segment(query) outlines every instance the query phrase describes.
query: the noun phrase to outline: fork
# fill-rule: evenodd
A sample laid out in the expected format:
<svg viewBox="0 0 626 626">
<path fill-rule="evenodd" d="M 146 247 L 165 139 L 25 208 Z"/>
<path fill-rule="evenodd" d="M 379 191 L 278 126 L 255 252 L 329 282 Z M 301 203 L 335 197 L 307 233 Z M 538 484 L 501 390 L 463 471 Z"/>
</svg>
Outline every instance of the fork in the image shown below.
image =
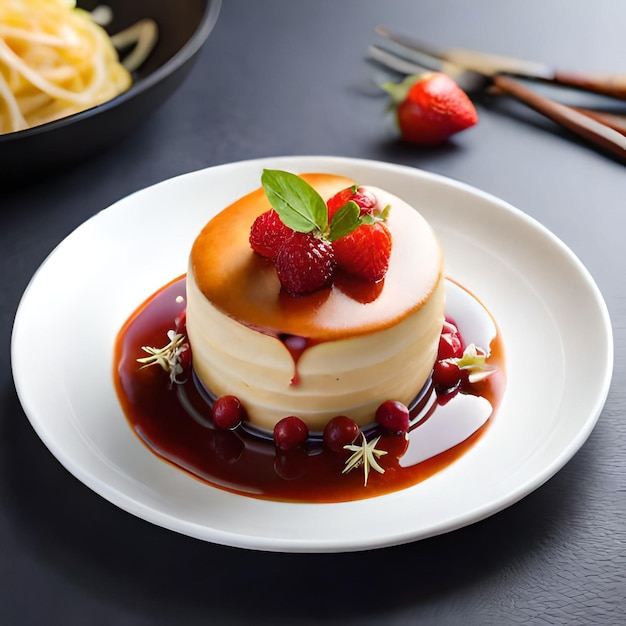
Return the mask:
<svg viewBox="0 0 626 626">
<path fill-rule="evenodd" d="M 448 75 L 467 93 L 485 92 L 489 90 L 508 95 L 523 103 L 539 113 L 564 127 L 591 143 L 613 154 L 622 160 L 626 160 L 626 137 L 613 128 L 581 111 L 541 95 L 528 88 L 519 81 L 508 76 L 497 74 L 491 76 L 472 70 L 466 69 L 456 64 L 413 50 L 407 50 L 397 42 L 393 42 L 402 52 L 398 53 L 370 44 L 369 51 L 370 57 L 382 65 L 401 74 L 418 74 L 427 71 L 439 71 Z"/>
</svg>

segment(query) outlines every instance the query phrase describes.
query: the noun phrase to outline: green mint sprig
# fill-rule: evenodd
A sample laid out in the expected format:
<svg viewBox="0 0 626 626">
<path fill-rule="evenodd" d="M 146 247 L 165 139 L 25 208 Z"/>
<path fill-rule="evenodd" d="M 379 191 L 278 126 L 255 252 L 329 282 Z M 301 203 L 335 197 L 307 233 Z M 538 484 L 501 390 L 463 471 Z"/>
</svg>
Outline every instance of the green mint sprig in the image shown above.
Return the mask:
<svg viewBox="0 0 626 626">
<path fill-rule="evenodd" d="M 363 224 L 371 224 L 386 218 L 388 207 L 378 216 L 367 214 L 361 216 L 359 207 L 354 201 L 350 201 L 337 211 L 329 224 L 327 205 L 315 189 L 299 176 L 285 171 L 264 169 L 261 178 L 261 182 L 268 200 L 286 226 L 297 232 L 309 233 L 332 242 L 350 233 Z"/>
</svg>

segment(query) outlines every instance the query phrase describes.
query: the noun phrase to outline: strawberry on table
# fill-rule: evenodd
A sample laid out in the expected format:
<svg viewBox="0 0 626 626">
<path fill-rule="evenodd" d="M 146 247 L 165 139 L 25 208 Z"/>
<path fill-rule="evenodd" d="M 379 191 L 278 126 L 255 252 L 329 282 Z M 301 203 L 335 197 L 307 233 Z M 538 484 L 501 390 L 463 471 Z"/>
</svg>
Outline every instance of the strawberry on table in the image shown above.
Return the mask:
<svg viewBox="0 0 626 626">
<path fill-rule="evenodd" d="M 440 73 L 426 73 L 428 74 L 410 76 L 400 83 L 386 83 L 381 86 L 391 95 L 392 102 L 401 136 L 405 141 L 422 146 L 434 146 L 442 143 L 452 135 L 475 125 L 479 120 L 473 104 L 465 92 L 447 75 Z"/>
</svg>

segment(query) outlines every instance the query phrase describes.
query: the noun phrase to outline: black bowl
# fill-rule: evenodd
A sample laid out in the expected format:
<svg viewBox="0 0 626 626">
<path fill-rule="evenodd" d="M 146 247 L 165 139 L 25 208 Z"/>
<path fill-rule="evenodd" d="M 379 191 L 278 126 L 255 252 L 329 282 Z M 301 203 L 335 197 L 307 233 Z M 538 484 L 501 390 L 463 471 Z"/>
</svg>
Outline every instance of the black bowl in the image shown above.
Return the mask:
<svg viewBox="0 0 626 626">
<path fill-rule="evenodd" d="M 112 35 L 144 18 L 151 18 L 158 24 L 159 36 L 155 48 L 134 75 L 134 82 L 129 90 L 105 103 L 59 120 L 29 129 L 0 135 L 0 181 L 17 179 L 74 162 L 100 151 L 128 134 L 175 91 L 187 76 L 200 49 L 215 25 L 221 6 L 221 0 L 185 0 L 181 2 L 166 0 L 107 0 L 106 5 L 113 10 L 113 20 L 106 28 Z M 101 0 L 78 0 L 78 6 L 90 10 L 101 4 Z"/>
</svg>

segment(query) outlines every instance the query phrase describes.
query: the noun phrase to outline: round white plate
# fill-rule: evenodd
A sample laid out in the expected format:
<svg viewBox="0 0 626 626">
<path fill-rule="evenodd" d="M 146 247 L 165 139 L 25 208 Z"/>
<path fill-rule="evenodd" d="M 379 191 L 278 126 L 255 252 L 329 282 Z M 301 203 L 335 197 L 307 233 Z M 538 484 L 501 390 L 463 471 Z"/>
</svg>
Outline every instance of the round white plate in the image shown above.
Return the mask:
<svg viewBox="0 0 626 626">
<path fill-rule="evenodd" d="M 568 248 L 541 225 L 504 202 L 465 185 L 412 168 L 363 160 L 329 157 L 279 157 L 228 164 L 174 178 L 127 197 L 84 223 L 59 245 L 34 276 L 21 301 L 13 330 L 12 359 L 15 384 L 25 411 L 40 438 L 67 469 L 89 487 L 118 506 L 150 522 L 204 540 L 239 547 L 287 552 L 352 551 L 404 543 L 450 531 L 484 518 L 515 503 L 554 475 L 576 452 L 590 434 L 605 401 L 612 373 L 613 351 L 611 326 L 604 300 L 586 269 Z M 327 172 L 346 175 L 360 182 L 385 188 L 417 207 L 438 232 L 446 254 L 447 273 L 481 299 L 500 325 L 507 358 L 507 394 L 497 416 L 485 435 L 466 455 L 437 475 L 409 489 L 377 498 L 341 504 L 295 504 L 252 499 L 212 488 L 159 460 L 134 436 L 118 404 L 112 380 L 112 349 L 117 332 L 132 311 L 162 285 L 185 272 L 190 246 L 202 226 L 218 211 L 260 184 L 261 170 L 267 167 L 299 172 Z"/>
</svg>

